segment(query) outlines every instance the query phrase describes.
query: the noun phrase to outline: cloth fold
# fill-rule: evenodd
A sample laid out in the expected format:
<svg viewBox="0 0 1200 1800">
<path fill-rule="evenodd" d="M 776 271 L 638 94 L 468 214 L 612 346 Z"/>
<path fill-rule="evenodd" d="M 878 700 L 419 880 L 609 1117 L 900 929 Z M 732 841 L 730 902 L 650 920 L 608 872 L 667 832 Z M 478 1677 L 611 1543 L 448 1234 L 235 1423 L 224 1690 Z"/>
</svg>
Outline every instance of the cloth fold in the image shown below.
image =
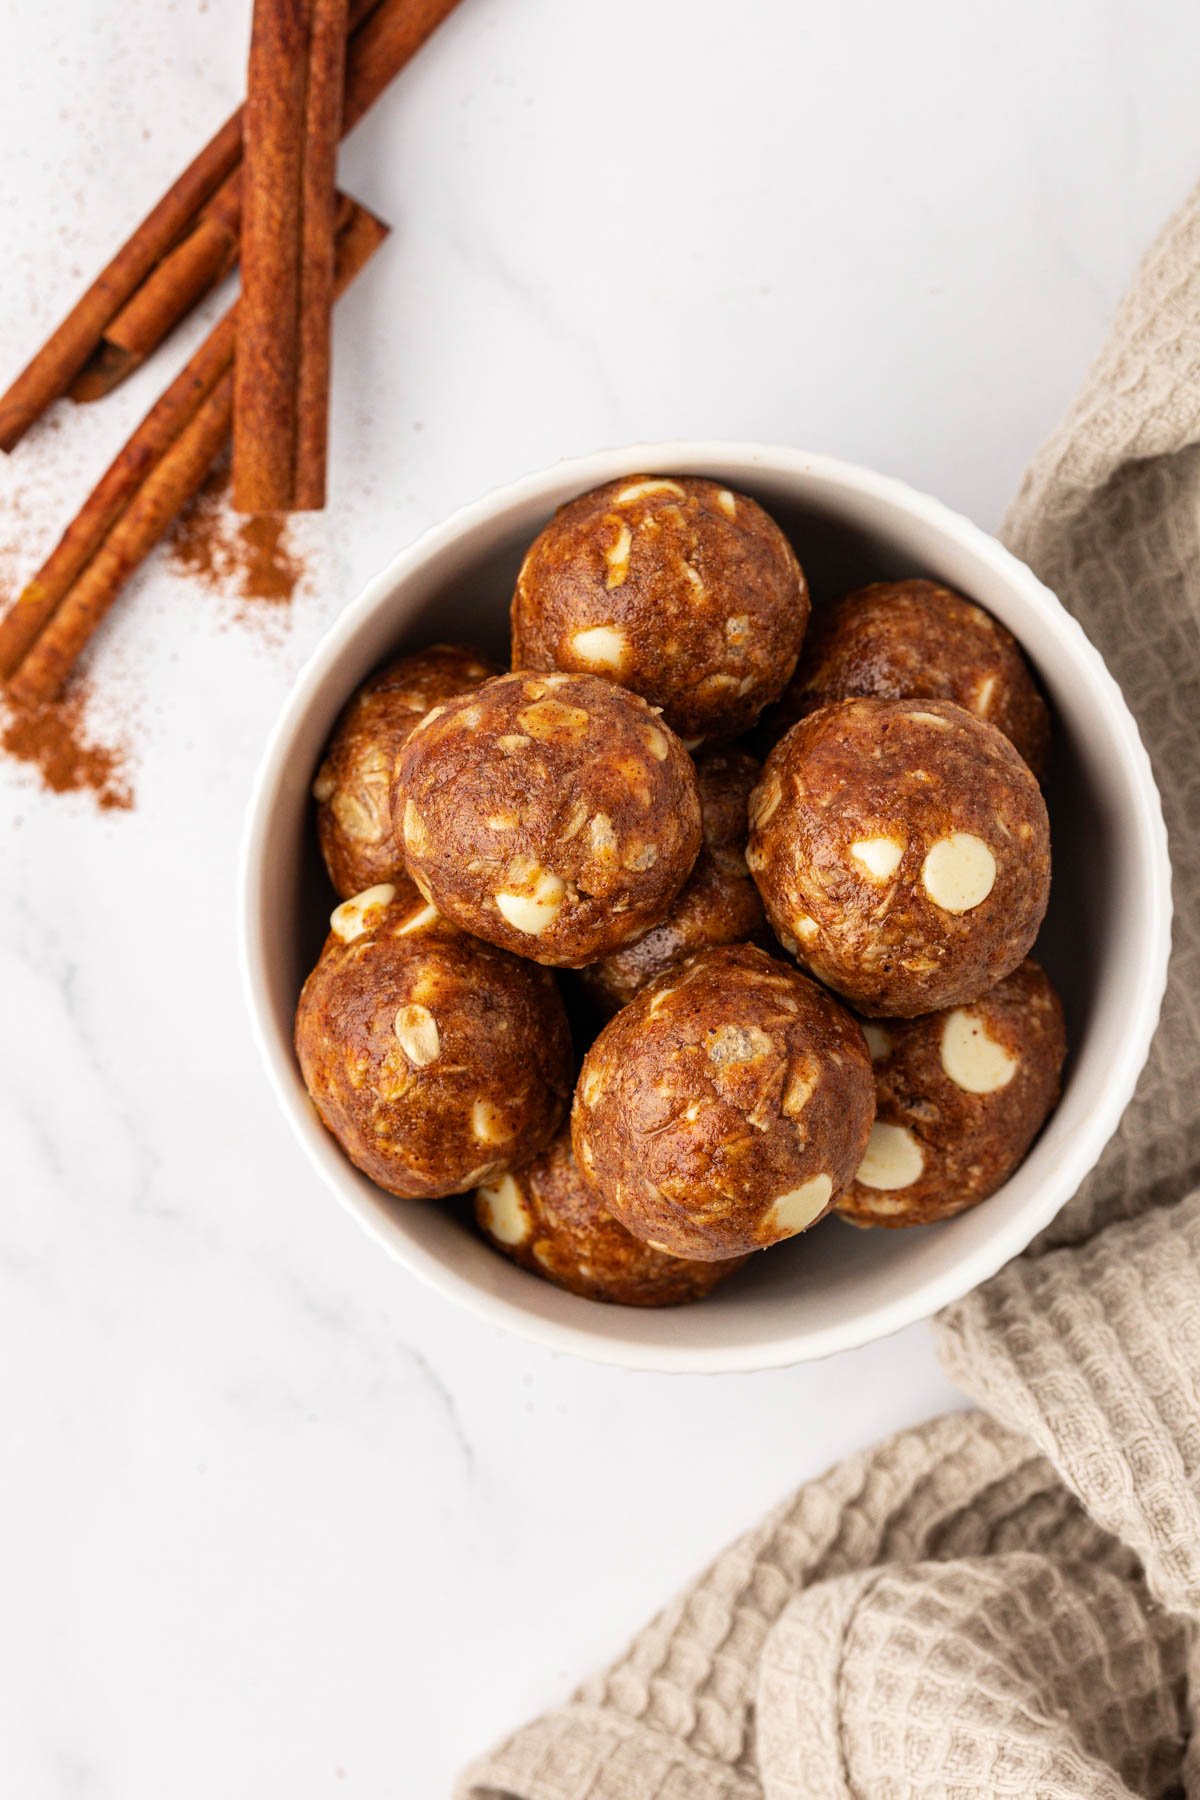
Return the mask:
<svg viewBox="0 0 1200 1800">
<path fill-rule="evenodd" d="M 1090 1562 L 1060 1561 L 1024 1551 L 991 1556 L 871 1570 L 806 1589 L 790 1603 L 764 1644 L 757 1694 L 759 1752 L 766 1800 L 793 1800 L 819 1793 L 836 1800 L 883 1792 L 950 1792 L 959 1796 L 1048 1795 L 1117 1800 L 1163 1792 L 1175 1782 L 1185 1735 L 1187 1633 L 1182 1621 L 1155 1608 L 1144 1586 Z"/>
<path fill-rule="evenodd" d="M 1076 614 L 1123 688 L 1155 765 L 1172 845 L 1177 901 L 1171 971 L 1160 1029 L 1135 1097 L 1092 1177 L 1029 1251 L 937 1320 L 939 1351 L 952 1377 L 985 1409 L 935 1420 L 845 1462 L 802 1489 L 726 1552 L 567 1705 L 526 1726 L 459 1778 L 459 1800 L 901 1800 L 963 1800 L 1013 1794 L 1096 1800 L 1181 1793 L 1200 1800 L 1200 1658 L 1200 918 L 1200 189 L 1152 245 L 1075 406 L 1029 468 L 1002 535 Z"/>
</svg>

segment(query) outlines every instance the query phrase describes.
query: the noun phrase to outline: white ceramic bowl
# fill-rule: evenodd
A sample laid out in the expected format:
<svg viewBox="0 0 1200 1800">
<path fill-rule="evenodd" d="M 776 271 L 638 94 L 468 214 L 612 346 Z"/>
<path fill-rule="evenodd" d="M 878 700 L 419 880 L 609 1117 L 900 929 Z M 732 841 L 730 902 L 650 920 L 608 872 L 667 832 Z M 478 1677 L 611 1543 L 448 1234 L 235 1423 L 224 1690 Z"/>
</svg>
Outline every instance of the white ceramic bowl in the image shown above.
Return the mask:
<svg viewBox="0 0 1200 1800">
<path fill-rule="evenodd" d="M 398 554 L 345 611 L 317 646 L 270 738 L 251 801 L 241 872 L 241 945 L 250 1010 L 272 1084 L 293 1131 L 335 1195 L 366 1230 L 403 1265 L 479 1316 L 549 1346 L 632 1367 L 709 1373 L 785 1365 L 862 1344 L 928 1315 L 978 1284 L 1025 1247 L 1077 1188 L 1115 1129 L 1148 1052 L 1165 982 L 1170 930 L 1170 872 L 1159 798 L 1137 728 L 1101 658 L 1051 592 L 994 539 L 944 506 L 894 480 L 824 456 L 751 444 L 679 442 L 602 451 L 524 478 L 459 511 Z M 830 1218 L 809 1234 L 765 1253 L 702 1304 L 660 1311 L 603 1306 L 571 1296 L 508 1263 L 473 1235 L 463 1203 L 393 1201 L 346 1161 L 307 1100 L 292 1050 L 292 1014 L 302 980 L 315 961 L 334 900 L 317 853 L 309 789 L 323 745 L 342 704 L 369 672 L 388 656 L 438 640 L 465 638 L 505 657 L 509 598 L 523 550 L 559 504 L 596 484 L 636 471 L 706 475 L 752 494 L 776 517 L 792 538 L 818 598 L 879 576 L 931 575 L 979 601 L 1012 630 L 1033 662 L 1056 713 L 1055 766 L 1049 798 L 1054 838 L 1054 894 L 1037 950 L 1064 997 L 1071 1048 L 1062 1102 L 1023 1166 L 996 1196 L 952 1222 L 908 1231 L 860 1232 Z"/>
</svg>

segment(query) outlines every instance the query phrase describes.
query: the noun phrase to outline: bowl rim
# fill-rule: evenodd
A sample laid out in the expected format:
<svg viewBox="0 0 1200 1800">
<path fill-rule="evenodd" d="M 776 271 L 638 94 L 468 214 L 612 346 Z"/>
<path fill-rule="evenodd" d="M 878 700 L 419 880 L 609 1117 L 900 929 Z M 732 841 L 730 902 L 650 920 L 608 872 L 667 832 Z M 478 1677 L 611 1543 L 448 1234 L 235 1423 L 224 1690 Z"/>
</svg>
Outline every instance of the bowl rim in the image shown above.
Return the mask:
<svg viewBox="0 0 1200 1800">
<path fill-rule="evenodd" d="M 250 791 L 237 874 L 237 935 L 241 980 L 253 1036 L 277 1102 L 309 1160 L 353 1219 L 391 1256 L 448 1299 L 534 1343 L 613 1366 L 673 1373 L 732 1373 L 786 1367 L 871 1343 L 935 1313 L 980 1285 L 1023 1250 L 1059 1211 L 1094 1166 L 1131 1099 L 1157 1027 L 1168 974 L 1173 906 L 1168 841 L 1158 788 L 1136 721 L 1098 650 L 1052 590 L 996 538 L 953 508 L 894 477 L 837 457 L 751 440 L 680 440 L 636 443 L 577 455 L 527 473 L 458 507 L 398 551 L 327 626 L 303 665 L 266 741 Z M 401 1243 L 384 1228 L 382 1209 L 362 1196 L 358 1176 L 312 1111 L 298 1101 L 290 1043 L 283 1047 L 274 1030 L 265 967 L 255 946 L 264 875 L 264 842 L 289 745 L 335 657 L 418 568 L 469 532 L 567 482 L 582 491 L 633 471 L 694 474 L 729 465 L 794 477 L 898 508 L 992 565 L 999 577 L 1023 591 L 1072 660 L 1087 667 L 1106 718 L 1108 740 L 1121 752 L 1136 796 L 1137 857 L 1149 884 L 1139 983 L 1141 1002 L 1106 1077 L 1102 1101 L 1063 1149 L 1051 1177 L 1023 1209 L 945 1269 L 919 1277 L 894 1296 L 851 1318 L 746 1345 L 630 1344 L 575 1323 L 543 1318 L 460 1274 L 412 1238 Z"/>
</svg>

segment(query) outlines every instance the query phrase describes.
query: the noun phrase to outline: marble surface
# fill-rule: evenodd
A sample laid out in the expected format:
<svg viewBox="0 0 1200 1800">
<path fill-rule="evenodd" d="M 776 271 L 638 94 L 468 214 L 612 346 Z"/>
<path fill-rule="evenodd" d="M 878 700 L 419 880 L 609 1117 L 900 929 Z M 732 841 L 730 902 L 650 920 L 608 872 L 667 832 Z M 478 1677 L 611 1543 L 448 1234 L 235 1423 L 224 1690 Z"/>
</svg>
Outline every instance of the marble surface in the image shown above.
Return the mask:
<svg viewBox="0 0 1200 1800">
<path fill-rule="evenodd" d="M 311 576 L 289 612 L 263 615 L 153 564 L 127 594 L 95 649 L 93 675 L 131 749 L 137 808 L 101 815 L 87 798 L 51 799 L 24 770 L 0 762 L 5 824 L 0 869 L 0 1442 L 0 1783 L 23 1800 L 445 1795 L 453 1768 L 529 1711 L 558 1699 L 725 1541 L 796 1483 L 871 1438 L 956 1403 L 924 1328 L 822 1365 L 754 1377 L 674 1380 L 593 1368 L 486 1330 L 423 1290 L 357 1233 L 301 1161 L 256 1067 L 234 965 L 233 886 L 242 808 L 264 733 L 321 629 L 395 547 L 490 483 L 594 445 L 686 433 L 800 442 L 895 471 L 994 525 L 1028 455 L 1069 398 L 1140 249 L 1193 177 L 1198 15 L 1115 0 L 982 8 L 777 0 L 466 0 L 346 149 L 342 179 L 395 224 L 393 239 L 339 314 L 331 509 L 299 529 Z M 248 0 L 77 0 L 36 8 L 2 0 L 0 342 L 6 376 L 239 93 Z M 27 574 L 200 325 L 105 407 L 60 416 L 0 470 L 4 586 Z"/>
</svg>

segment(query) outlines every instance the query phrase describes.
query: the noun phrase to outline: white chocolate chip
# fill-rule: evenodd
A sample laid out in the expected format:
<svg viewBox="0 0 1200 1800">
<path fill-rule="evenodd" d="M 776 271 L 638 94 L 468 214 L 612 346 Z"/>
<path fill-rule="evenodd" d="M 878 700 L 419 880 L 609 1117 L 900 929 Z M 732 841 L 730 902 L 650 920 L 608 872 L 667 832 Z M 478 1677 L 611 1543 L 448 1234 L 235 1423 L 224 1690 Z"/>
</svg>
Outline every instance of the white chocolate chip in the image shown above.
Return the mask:
<svg viewBox="0 0 1200 1800">
<path fill-rule="evenodd" d="M 407 919 L 398 929 L 395 935 L 400 936 L 409 935 L 422 930 L 438 921 L 439 915 L 436 908 L 431 904 L 427 904 Z"/>
<path fill-rule="evenodd" d="M 669 741 L 662 731 L 654 727 L 644 728 L 643 734 L 650 752 L 656 760 L 665 761 L 669 754 Z"/>
<path fill-rule="evenodd" d="M 862 1027 L 872 1062 L 884 1060 L 890 1055 L 893 1047 L 891 1037 L 879 1026 L 871 1022 L 864 1022 Z"/>
<path fill-rule="evenodd" d="M 799 915 L 792 921 L 797 936 L 802 942 L 809 943 L 819 934 L 819 927 L 816 920 L 806 915 Z"/>
<path fill-rule="evenodd" d="M 324 763 L 319 770 L 312 789 L 313 798 L 319 804 L 324 804 L 331 798 L 336 788 L 336 781 L 329 763 Z"/>
<path fill-rule="evenodd" d="M 614 504 L 619 505 L 628 505 L 650 494 L 666 492 L 679 499 L 685 498 L 685 490 L 672 480 L 664 479 L 649 479 L 626 486 L 615 497 Z"/>
<path fill-rule="evenodd" d="M 826 1173 L 821 1173 L 776 1199 L 767 1220 L 768 1228 L 772 1237 L 777 1238 L 793 1236 L 807 1228 L 825 1211 L 833 1190 L 832 1178 Z"/>
<path fill-rule="evenodd" d="M 956 1008 L 947 1015 L 942 1031 L 940 1051 L 942 1066 L 948 1078 L 964 1091 L 975 1094 L 987 1094 L 1003 1088 L 1011 1081 L 1018 1068 L 1018 1061 L 989 1034 L 985 1020 L 971 1010 Z"/>
<path fill-rule="evenodd" d="M 901 862 L 905 851 L 905 844 L 891 837 L 881 836 L 854 841 L 850 846 L 850 853 L 873 880 L 885 881 L 893 875 Z"/>
<path fill-rule="evenodd" d="M 441 1049 L 440 1033 L 434 1016 L 424 1005 L 409 1004 L 399 1008 L 395 1016 L 394 1027 L 396 1038 L 410 1063 L 417 1068 L 423 1068 L 437 1059 Z"/>
<path fill-rule="evenodd" d="M 571 654 L 588 667 L 620 671 L 624 665 L 629 648 L 627 639 L 622 631 L 609 623 L 576 631 L 569 640 Z"/>
<path fill-rule="evenodd" d="M 716 496 L 717 504 L 730 519 L 736 519 L 737 513 L 736 500 L 734 494 L 729 490 L 724 488 L 719 490 Z"/>
<path fill-rule="evenodd" d="M 562 907 L 565 895 L 565 882 L 553 872 L 543 869 L 534 877 L 528 892 L 499 892 L 494 896 L 496 907 L 509 924 L 526 935 L 539 936 L 554 924 Z"/>
<path fill-rule="evenodd" d="M 921 1147 L 911 1132 L 905 1127 L 877 1121 L 872 1127 L 866 1153 L 855 1178 L 862 1185 L 873 1189 L 894 1190 L 909 1186 L 921 1176 L 924 1165 L 924 1155 Z"/>
<path fill-rule="evenodd" d="M 522 734 L 510 733 L 499 736 L 496 741 L 498 748 L 506 754 L 510 754 L 519 752 L 530 746 L 532 739 Z"/>
<path fill-rule="evenodd" d="M 485 1144 L 494 1145 L 507 1141 L 511 1135 L 507 1127 L 504 1114 L 494 1103 L 485 1098 L 476 1098 L 472 1108 L 472 1131 L 477 1140 Z"/>
<path fill-rule="evenodd" d="M 372 886 L 340 904 L 331 914 L 330 925 L 332 932 L 344 943 L 354 942 L 365 930 L 367 916 L 372 910 L 389 905 L 395 898 L 395 885 L 388 883 Z"/>
<path fill-rule="evenodd" d="M 632 544 L 632 534 L 630 528 L 624 521 L 620 521 L 616 538 L 612 545 L 605 551 L 605 559 L 607 567 L 606 589 L 611 590 L 623 584 L 628 577 L 629 561 Z"/>
<path fill-rule="evenodd" d="M 482 1187 L 478 1190 L 487 1229 L 498 1242 L 514 1247 L 524 1244 L 532 1234 L 533 1226 L 532 1218 L 519 1184 L 512 1175 L 505 1175 L 498 1183 Z"/>
<path fill-rule="evenodd" d="M 929 898 L 941 909 L 954 914 L 963 914 L 983 902 L 992 891 L 997 871 L 995 859 L 988 845 L 975 835 L 968 833 L 955 833 L 934 844 L 925 857 L 922 869 L 922 881 Z"/>
<path fill-rule="evenodd" d="M 766 861 L 764 854 L 757 842 L 751 841 L 748 845 L 745 853 L 747 868 L 753 872 L 762 872 L 765 867 Z"/>
<path fill-rule="evenodd" d="M 799 950 L 799 945 L 796 939 L 786 932 L 780 929 L 777 935 L 782 946 L 793 956 L 797 954 Z"/>
<path fill-rule="evenodd" d="M 904 715 L 911 720 L 928 723 L 942 729 L 950 729 L 950 723 L 940 716 L 926 711 L 914 711 Z"/>
<path fill-rule="evenodd" d="M 516 717 L 516 722 L 532 737 L 545 741 L 557 736 L 583 737 L 590 727 L 590 716 L 584 709 L 550 699 L 545 699 L 522 710 Z"/>
</svg>

